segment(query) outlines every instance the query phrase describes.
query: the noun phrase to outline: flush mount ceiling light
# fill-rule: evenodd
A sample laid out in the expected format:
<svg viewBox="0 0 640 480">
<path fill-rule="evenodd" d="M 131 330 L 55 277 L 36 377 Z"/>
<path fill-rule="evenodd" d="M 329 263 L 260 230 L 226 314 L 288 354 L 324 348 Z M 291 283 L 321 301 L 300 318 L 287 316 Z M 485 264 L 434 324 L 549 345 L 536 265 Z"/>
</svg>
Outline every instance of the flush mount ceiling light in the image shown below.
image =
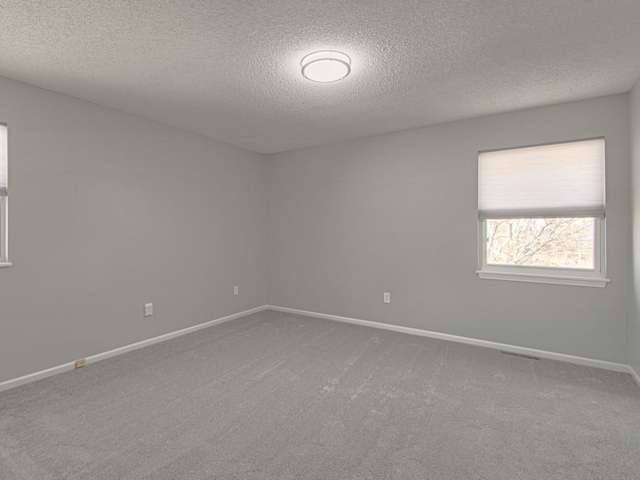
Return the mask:
<svg viewBox="0 0 640 480">
<path fill-rule="evenodd" d="M 349 56 L 341 52 L 335 51 L 319 51 L 310 54 L 304 57 L 301 62 L 303 76 L 311 81 L 323 83 L 331 83 L 342 79 L 349 75 L 351 68 L 351 60 Z"/>
</svg>

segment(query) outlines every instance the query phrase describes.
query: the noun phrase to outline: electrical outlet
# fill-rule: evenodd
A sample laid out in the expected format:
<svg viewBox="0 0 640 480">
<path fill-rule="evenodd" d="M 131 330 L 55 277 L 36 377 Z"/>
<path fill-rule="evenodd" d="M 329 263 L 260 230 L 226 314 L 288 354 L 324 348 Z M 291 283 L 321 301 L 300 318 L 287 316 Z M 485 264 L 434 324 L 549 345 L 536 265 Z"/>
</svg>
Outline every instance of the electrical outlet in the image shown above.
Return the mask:
<svg viewBox="0 0 640 480">
<path fill-rule="evenodd" d="M 383 300 L 385 304 L 386 302 L 387 304 L 391 302 L 390 297 L 390 293 L 388 292 L 384 292 Z"/>
<path fill-rule="evenodd" d="M 238 286 L 234 286 L 234 295 L 238 295 L 239 293 L 239 288 Z"/>
<path fill-rule="evenodd" d="M 80 359 L 75 361 L 75 367 L 76 369 L 84 367 L 86 364 L 86 359 Z"/>
<path fill-rule="evenodd" d="M 148 303 L 144 305 L 144 317 L 149 317 L 153 315 L 153 303 Z"/>
</svg>

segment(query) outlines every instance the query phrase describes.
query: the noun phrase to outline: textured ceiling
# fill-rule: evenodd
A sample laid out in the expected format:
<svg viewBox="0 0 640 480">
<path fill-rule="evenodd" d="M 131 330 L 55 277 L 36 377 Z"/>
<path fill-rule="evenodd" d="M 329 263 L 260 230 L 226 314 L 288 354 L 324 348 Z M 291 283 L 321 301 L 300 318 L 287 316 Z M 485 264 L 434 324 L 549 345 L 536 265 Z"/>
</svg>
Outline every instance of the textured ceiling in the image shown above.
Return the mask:
<svg viewBox="0 0 640 480">
<path fill-rule="evenodd" d="M 141 0 L 0 0 L 0 75 L 133 113 L 256 151 L 269 153 L 494 113 L 629 91 L 640 76 L 640 0 Z M 314 84 L 300 76 L 299 61 L 304 55 L 320 48 L 346 51 L 353 59 L 353 72 L 346 80 L 332 84 Z"/>
</svg>

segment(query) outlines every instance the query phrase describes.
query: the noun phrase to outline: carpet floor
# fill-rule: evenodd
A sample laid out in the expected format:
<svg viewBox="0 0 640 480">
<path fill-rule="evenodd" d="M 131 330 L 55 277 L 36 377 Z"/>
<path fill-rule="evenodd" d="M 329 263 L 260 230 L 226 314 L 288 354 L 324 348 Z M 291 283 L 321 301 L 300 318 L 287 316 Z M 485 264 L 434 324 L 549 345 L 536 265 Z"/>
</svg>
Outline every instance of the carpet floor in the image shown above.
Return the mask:
<svg viewBox="0 0 640 480">
<path fill-rule="evenodd" d="M 527 359 L 488 349 L 301 316 L 265 311 L 8 391 L 0 393 L 0 478 L 13 480 L 188 479 L 294 479 L 547 480 L 636 480 L 640 478 L 640 389 L 629 375 L 546 360 Z"/>
</svg>

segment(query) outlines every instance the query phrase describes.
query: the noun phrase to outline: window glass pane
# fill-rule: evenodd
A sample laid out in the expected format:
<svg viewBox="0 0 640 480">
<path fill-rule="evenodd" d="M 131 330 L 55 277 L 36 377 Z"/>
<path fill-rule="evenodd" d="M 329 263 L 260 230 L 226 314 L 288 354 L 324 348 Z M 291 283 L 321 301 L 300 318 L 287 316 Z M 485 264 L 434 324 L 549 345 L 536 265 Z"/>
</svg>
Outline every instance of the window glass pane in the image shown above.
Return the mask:
<svg viewBox="0 0 640 480">
<path fill-rule="evenodd" d="M 7 197 L 3 196 L 0 196 L 0 261 L 7 261 L 7 242 L 6 219 L 7 201 Z"/>
<path fill-rule="evenodd" d="M 533 218 L 531 219 L 486 219 L 487 249 L 487 263 L 498 265 L 516 265 L 586 269 L 594 269 L 595 218 Z"/>
</svg>

